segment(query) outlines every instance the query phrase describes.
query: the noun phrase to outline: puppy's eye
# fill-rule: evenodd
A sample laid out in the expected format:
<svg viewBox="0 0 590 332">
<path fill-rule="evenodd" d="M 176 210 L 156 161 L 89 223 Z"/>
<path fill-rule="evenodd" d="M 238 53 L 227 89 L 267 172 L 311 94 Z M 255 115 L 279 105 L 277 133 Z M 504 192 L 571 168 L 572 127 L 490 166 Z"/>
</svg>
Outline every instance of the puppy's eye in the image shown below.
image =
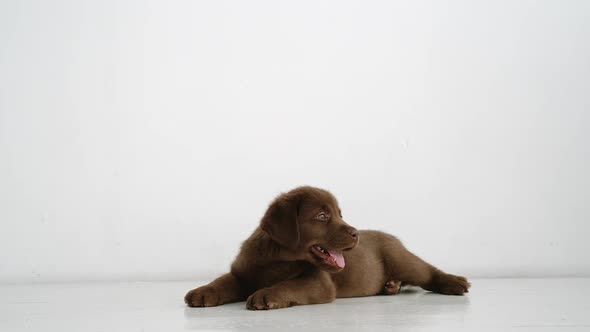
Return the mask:
<svg viewBox="0 0 590 332">
<path fill-rule="evenodd" d="M 317 219 L 321 221 L 328 221 L 329 217 L 325 214 L 327 213 L 322 212 L 320 213 L 316 216 L 316 220 Z"/>
</svg>

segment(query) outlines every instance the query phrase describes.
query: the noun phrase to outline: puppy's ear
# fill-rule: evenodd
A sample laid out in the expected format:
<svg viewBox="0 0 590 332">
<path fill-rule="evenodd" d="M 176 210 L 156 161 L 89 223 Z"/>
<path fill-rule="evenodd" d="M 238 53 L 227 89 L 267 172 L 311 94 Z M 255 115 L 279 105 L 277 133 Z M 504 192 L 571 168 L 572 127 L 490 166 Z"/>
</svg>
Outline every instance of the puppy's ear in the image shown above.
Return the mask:
<svg viewBox="0 0 590 332">
<path fill-rule="evenodd" d="M 284 195 L 279 197 L 270 205 L 261 221 L 260 227 L 276 242 L 285 247 L 294 249 L 298 246 L 300 238 L 298 220 L 298 209 L 299 201 L 298 197 L 288 196 Z"/>
</svg>

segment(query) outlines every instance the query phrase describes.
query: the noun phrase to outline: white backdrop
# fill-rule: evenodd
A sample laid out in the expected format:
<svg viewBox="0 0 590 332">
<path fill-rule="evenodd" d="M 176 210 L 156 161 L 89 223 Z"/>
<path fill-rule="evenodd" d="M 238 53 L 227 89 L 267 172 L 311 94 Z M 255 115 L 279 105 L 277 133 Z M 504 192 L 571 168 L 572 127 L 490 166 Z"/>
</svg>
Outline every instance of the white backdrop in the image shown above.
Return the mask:
<svg viewBox="0 0 590 332">
<path fill-rule="evenodd" d="M 446 270 L 471 276 L 590 276 L 590 148 L 590 2 L 584 1 L 352 1 L 1 1 L 0 5 L 0 282 L 118 279 L 125 280 L 183 279 L 209 277 L 227 269 L 241 242 L 254 228 L 270 200 L 280 192 L 305 183 L 330 189 L 340 200 L 346 220 L 358 228 L 381 229 L 398 235 L 413 251 Z"/>
</svg>

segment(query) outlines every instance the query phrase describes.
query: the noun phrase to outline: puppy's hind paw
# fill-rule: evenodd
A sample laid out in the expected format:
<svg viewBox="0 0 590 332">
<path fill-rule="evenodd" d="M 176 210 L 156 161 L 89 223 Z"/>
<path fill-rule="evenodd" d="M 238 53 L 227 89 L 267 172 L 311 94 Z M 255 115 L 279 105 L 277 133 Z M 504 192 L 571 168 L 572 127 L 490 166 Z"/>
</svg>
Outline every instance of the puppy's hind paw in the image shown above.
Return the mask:
<svg viewBox="0 0 590 332">
<path fill-rule="evenodd" d="M 383 289 L 383 294 L 388 295 L 394 295 L 399 293 L 401 289 L 401 281 L 397 280 L 391 280 L 387 282 L 386 282 Z"/>
<path fill-rule="evenodd" d="M 462 295 L 468 292 L 471 285 L 465 277 L 448 274 L 441 274 L 436 276 L 432 282 L 431 290 L 435 292 L 447 295 Z"/>
</svg>

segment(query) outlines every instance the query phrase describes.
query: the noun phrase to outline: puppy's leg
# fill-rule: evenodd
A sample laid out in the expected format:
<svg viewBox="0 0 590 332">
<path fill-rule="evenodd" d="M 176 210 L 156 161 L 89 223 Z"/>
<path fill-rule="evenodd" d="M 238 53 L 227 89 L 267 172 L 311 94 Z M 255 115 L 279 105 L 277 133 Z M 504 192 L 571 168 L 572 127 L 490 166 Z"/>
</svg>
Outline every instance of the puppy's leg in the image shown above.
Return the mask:
<svg viewBox="0 0 590 332">
<path fill-rule="evenodd" d="M 232 273 L 227 273 L 216 279 L 207 285 L 189 291 L 185 296 L 184 300 L 187 305 L 191 307 L 204 307 L 215 306 L 227 303 L 242 301 L 246 299 L 249 294 L 245 286 L 241 284 L 239 280 Z"/>
<path fill-rule="evenodd" d="M 247 308 L 251 310 L 262 310 L 275 309 L 287 307 L 294 305 L 313 304 L 332 302 L 336 296 L 336 288 L 327 272 L 322 272 L 318 270 L 314 271 L 299 277 L 281 282 L 267 288 L 262 288 L 250 295 L 247 301 Z"/>
<path fill-rule="evenodd" d="M 468 291 L 470 284 L 465 277 L 448 274 L 427 263 L 409 251 L 394 237 L 388 237 L 385 242 L 382 248 L 382 253 L 386 266 L 386 270 L 389 276 L 393 276 L 396 280 L 400 280 L 405 283 L 418 286 L 433 292 L 449 295 L 462 295 Z"/>
</svg>

